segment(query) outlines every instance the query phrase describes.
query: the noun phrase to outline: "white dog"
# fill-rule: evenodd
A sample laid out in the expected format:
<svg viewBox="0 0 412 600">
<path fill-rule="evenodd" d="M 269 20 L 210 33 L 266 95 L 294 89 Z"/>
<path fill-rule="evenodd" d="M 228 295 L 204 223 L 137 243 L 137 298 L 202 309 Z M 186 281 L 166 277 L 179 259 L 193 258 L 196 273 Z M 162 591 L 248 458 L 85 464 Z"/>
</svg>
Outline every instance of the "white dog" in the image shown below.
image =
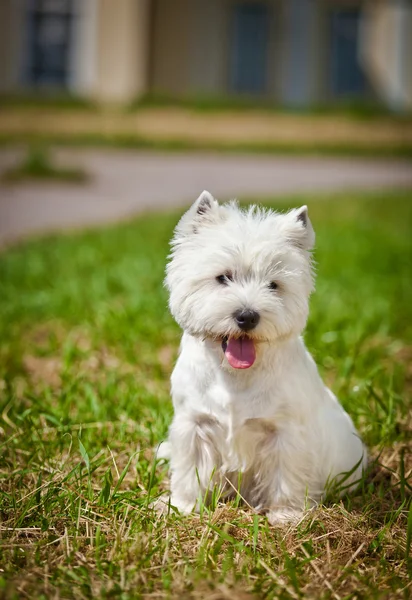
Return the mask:
<svg viewBox="0 0 412 600">
<path fill-rule="evenodd" d="M 172 375 L 172 392 L 175 414 L 162 455 L 169 454 L 171 462 L 171 504 L 186 513 L 199 508 L 199 502 L 208 500 L 216 485 L 226 497 L 239 493 L 246 503 L 267 514 L 271 523 L 298 519 L 305 508 L 319 502 L 333 479 L 346 490 L 355 486 L 367 464 L 366 452 L 351 420 L 330 390 L 325 387 L 300 335 L 308 318 L 308 301 L 313 288 L 313 272 L 310 252 L 314 244 L 314 233 L 305 207 L 282 214 L 252 206 L 244 211 L 234 202 L 222 206 L 205 190 L 176 226 L 165 283 L 170 292 L 170 311 L 184 331 L 179 359 Z"/>
</svg>

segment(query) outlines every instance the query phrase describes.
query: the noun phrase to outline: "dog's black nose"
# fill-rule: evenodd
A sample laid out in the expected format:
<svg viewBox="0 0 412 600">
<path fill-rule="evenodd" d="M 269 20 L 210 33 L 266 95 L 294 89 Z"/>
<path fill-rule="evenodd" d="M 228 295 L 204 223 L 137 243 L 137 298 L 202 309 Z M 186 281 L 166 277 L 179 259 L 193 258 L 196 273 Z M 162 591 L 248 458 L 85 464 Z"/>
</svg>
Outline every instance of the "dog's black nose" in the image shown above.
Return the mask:
<svg viewBox="0 0 412 600">
<path fill-rule="evenodd" d="M 249 331 L 255 328 L 259 322 L 260 316 L 256 311 L 250 310 L 243 310 L 245 309 L 237 311 L 234 315 L 234 319 L 241 330 L 245 331 Z"/>
</svg>

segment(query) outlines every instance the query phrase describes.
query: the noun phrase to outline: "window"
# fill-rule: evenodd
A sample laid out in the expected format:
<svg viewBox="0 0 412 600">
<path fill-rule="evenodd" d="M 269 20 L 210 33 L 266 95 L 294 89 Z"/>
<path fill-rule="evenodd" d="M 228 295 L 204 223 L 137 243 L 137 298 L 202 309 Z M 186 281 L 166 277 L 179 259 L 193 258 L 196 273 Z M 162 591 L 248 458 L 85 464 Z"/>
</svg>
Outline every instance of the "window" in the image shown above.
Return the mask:
<svg viewBox="0 0 412 600">
<path fill-rule="evenodd" d="M 49 85 L 63 87 L 67 84 L 69 69 L 69 56 L 73 16 L 73 0 L 31 0 L 28 15 L 28 54 L 27 77 L 30 83 L 36 85 Z"/>
<path fill-rule="evenodd" d="M 267 92 L 267 68 L 269 33 L 269 15 L 268 6 L 264 3 L 250 2 L 235 5 L 233 9 L 232 18 L 231 54 L 230 59 L 230 87 L 232 91 L 257 94 Z"/>
<path fill-rule="evenodd" d="M 332 94 L 336 96 L 355 95 L 361 95 L 365 90 L 365 77 L 360 65 L 358 57 L 359 51 L 359 29 L 361 14 L 359 9 L 337 9 L 332 11 L 330 19 L 330 42 L 331 46 L 330 61 L 330 84 Z"/>
</svg>

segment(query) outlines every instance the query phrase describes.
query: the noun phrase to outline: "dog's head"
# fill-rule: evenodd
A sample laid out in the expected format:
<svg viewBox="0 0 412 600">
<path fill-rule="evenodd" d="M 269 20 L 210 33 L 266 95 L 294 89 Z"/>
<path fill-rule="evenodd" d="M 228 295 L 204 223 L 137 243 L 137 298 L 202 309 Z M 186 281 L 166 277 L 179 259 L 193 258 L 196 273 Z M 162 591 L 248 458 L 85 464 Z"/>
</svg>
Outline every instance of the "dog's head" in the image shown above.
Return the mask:
<svg viewBox="0 0 412 600">
<path fill-rule="evenodd" d="M 234 368 L 248 368 L 255 362 L 256 348 L 260 342 L 276 342 L 300 333 L 305 326 L 308 314 L 308 300 L 313 287 L 313 272 L 310 253 L 315 237 L 308 215 L 306 206 L 283 214 L 253 206 L 243 210 L 234 202 L 221 205 L 205 190 L 177 224 L 171 244 L 172 248 L 166 276 L 166 285 L 170 293 L 170 310 L 180 326 L 192 335 L 214 340 L 220 344 L 229 364 Z"/>
</svg>

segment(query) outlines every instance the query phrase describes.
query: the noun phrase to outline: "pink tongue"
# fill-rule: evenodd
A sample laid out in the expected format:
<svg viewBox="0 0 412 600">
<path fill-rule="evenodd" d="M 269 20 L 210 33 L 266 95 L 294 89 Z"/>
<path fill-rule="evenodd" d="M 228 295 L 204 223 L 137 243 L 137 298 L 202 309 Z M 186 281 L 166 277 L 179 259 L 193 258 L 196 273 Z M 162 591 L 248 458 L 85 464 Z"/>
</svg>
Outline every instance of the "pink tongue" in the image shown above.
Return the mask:
<svg viewBox="0 0 412 600">
<path fill-rule="evenodd" d="M 229 363 L 233 368 L 240 369 L 245 369 L 251 367 L 255 361 L 256 357 L 256 353 L 253 340 L 249 338 L 231 338 L 227 341 L 227 345 L 225 351 L 225 355 Z"/>
</svg>

